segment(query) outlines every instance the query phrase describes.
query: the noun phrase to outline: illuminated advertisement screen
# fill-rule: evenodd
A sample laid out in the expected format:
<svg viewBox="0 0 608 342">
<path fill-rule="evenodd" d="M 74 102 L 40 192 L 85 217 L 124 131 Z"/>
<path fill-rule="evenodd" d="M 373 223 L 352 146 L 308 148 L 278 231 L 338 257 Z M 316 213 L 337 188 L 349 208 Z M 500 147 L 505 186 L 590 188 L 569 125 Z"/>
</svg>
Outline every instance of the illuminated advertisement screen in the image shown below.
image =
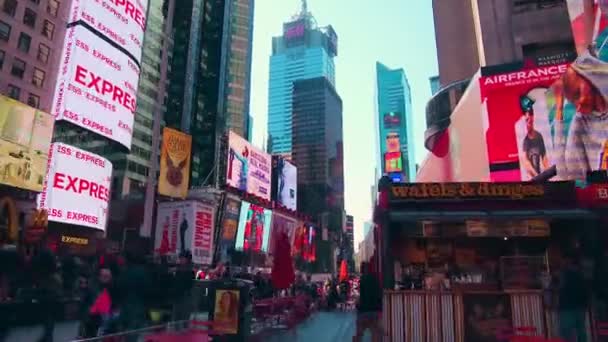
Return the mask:
<svg viewBox="0 0 608 342">
<path fill-rule="evenodd" d="M 292 210 L 297 211 L 297 169 L 294 165 L 282 158 L 279 158 L 277 162 L 276 171 L 277 178 L 276 199 L 278 204 Z"/>
<path fill-rule="evenodd" d="M 109 39 L 139 62 L 141 61 L 142 45 L 146 23 L 146 15 L 148 4 L 148 0 L 72 0 L 72 5 L 69 22 L 76 22 L 80 21 L 85 23 L 102 34 Z"/>
<path fill-rule="evenodd" d="M 270 155 L 255 147 L 246 140 L 231 131 L 229 136 L 228 160 L 226 181 L 227 185 L 237 189 L 267 200 L 271 200 L 271 182 L 272 160 Z"/>
<path fill-rule="evenodd" d="M 130 149 L 133 129 L 134 115 L 136 107 L 136 97 L 140 70 L 130 58 L 82 26 L 75 26 L 67 30 L 62 62 L 56 88 L 52 112 L 58 120 L 64 120 L 118 142 Z"/>
<path fill-rule="evenodd" d="M 11 186 L 38 192 L 42 191 L 48 165 L 48 154 L 53 133 L 54 119 L 51 115 L 7 97 L 0 95 L 0 160 L 2 164 L 2 172 L 0 172 L 0 183 Z"/>
<path fill-rule="evenodd" d="M 558 100 L 549 90 L 553 83 L 559 80 L 568 68 L 567 63 L 549 66 L 536 67 L 489 75 L 482 73 L 480 80 L 480 91 L 487 124 L 486 136 L 488 157 L 492 181 L 518 181 L 558 179 L 556 170 L 565 153 L 565 146 L 560 142 L 564 129 L 557 129 L 560 123 L 555 120 L 558 104 Z M 565 103 L 560 107 L 564 108 L 569 106 Z"/>
<path fill-rule="evenodd" d="M 306 20 L 299 20 L 294 22 L 284 24 L 283 35 L 285 43 L 288 47 L 296 45 L 303 43 L 306 39 Z"/>
<path fill-rule="evenodd" d="M 298 222 L 296 219 L 286 216 L 274 211 L 272 217 L 272 230 L 270 235 L 269 254 L 274 254 L 275 249 L 280 237 L 283 233 L 287 235 L 290 245 L 293 245 L 296 229 Z"/>
<path fill-rule="evenodd" d="M 112 164 L 108 160 L 97 155 L 62 143 L 53 143 L 49 153 L 49 166 L 44 188 L 38 199 L 38 209 L 47 209 L 49 221 L 90 227 L 105 231 L 108 214 L 108 204 L 110 197 L 110 193 L 112 170 Z"/>
<path fill-rule="evenodd" d="M 399 128 L 402 122 L 401 117 L 402 117 L 401 113 L 393 112 L 388 112 L 390 113 L 385 113 L 383 117 L 383 122 L 385 129 L 395 128 Z"/>
<path fill-rule="evenodd" d="M 269 244 L 272 218 L 272 211 L 242 200 L 235 246 L 235 250 L 258 252 L 267 252 L 269 248 Z"/>
<path fill-rule="evenodd" d="M 402 159 L 402 155 L 401 152 L 389 152 L 385 153 L 385 172 L 388 173 L 392 173 L 399 172 L 403 171 Z"/>
</svg>

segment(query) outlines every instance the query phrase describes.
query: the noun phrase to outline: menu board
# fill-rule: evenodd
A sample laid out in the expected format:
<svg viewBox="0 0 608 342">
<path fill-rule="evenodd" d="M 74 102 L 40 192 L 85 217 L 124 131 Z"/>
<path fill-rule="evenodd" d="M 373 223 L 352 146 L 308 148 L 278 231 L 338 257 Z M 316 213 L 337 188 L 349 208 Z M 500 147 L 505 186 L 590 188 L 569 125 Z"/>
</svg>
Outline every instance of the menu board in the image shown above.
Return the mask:
<svg viewBox="0 0 608 342">
<path fill-rule="evenodd" d="M 501 278 L 503 289 L 542 289 L 542 277 L 548 270 L 547 259 L 542 256 L 509 256 L 500 258 Z"/>
</svg>

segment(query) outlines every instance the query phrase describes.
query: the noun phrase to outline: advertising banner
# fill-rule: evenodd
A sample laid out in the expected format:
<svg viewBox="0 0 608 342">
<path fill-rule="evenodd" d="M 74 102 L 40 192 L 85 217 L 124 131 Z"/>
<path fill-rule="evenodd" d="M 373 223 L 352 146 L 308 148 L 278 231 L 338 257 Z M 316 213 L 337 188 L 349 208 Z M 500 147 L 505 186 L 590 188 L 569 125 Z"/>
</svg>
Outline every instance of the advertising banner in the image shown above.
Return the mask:
<svg viewBox="0 0 608 342">
<path fill-rule="evenodd" d="M 400 182 L 404 180 L 403 155 L 402 146 L 406 145 L 406 128 L 405 119 L 403 113 L 397 112 L 387 112 L 382 115 L 380 129 L 380 146 L 381 150 L 383 174 L 387 174 L 396 182 Z"/>
<path fill-rule="evenodd" d="M 541 178 L 545 180 L 554 178 L 560 148 L 552 128 L 555 114 L 551 109 L 556 104 L 556 99 L 547 93 L 552 84 L 566 72 L 569 64 L 560 64 L 529 68 L 496 74 L 484 74 L 480 79 L 481 99 L 486 116 L 486 140 L 492 181 L 527 181 Z"/>
<path fill-rule="evenodd" d="M 48 156 L 54 125 L 54 118 L 48 114 L 7 97 L 0 95 L 0 171 L 0 183 L 10 186 L 38 192 L 42 191 L 48 164 Z"/>
<path fill-rule="evenodd" d="M 293 247 L 292 251 L 292 255 L 301 257 L 304 261 L 311 262 L 316 259 L 316 231 L 314 226 L 306 222 L 299 221 L 295 232 Z"/>
<path fill-rule="evenodd" d="M 155 252 L 161 255 L 171 255 L 176 256 L 187 251 L 192 253 L 192 261 L 196 264 L 211 264 L 213 255 L 213 238 L 215 209 L 211 206 L 197 201 L 179 201 L 177 202 L 164 202 L 159 204 L 157 218 L 155 242 Z"/>
<path fill-rule="evenodd" d="M 297 220 L 288 216 L 279 213 L 275 211 L 272 216 L 272 231 L 270 239 L 270 245 L 269 254 L 273 254 L 276 247 L 277 242 L 282 233 L 285 233 L 288 237 L 291 246 L 293 246 L 295 235 L 296 229 L 298 222 Z"/>
<path fill-rule="evenodd" d="M 221 231 L 218 243 L 219 260 L 223 262 L 229 261 L 229 254 L 231 250 L 234 250 L 237 231 L 240 213 L 241 200 L 228 197 L 225 199 L 224 212 L 221 227 Z"/>
<path fill-rule="evenodd" d="M 126 52 L 131 55 L 133 59 L 139 62 L 141 61 L 142 46 L 146 22 L 146 16 L 148 4 L 148 0 L 72 0 L 69 23 L 81 21 L 98 31 Z"/>
<path fill-rule="evenodd" d="M 130 149 L 133 130 L 134 115 L 136 108 L 136 98 L 140 69 L 129 57 L 82 26 L 75 26 L 67 29 L 63 52 L 63 57 L 55 93 L 52 113 L 57 120 L 65 120 L 115 141 Z"/>
<path fill-rule="evenodd" d="M 176 198 L 184 198 L 187 196 L 189 183 L 192 136 L 173 129 L 164 127 L 163 131 L 163 135 L 160 164 L 160 172 L 158 184 L 158 194 Z"/>
<path fill-rule="evenodd" d="M 49 167 L 43 191 L 38 198 L 38 209 L 47 209 L 49 221 L 89 227 L 105 231 L 108 214 L 108 207 L 112 176 L 112 164 L 108 160 L 97 155 L 62 143 L 53 143 L 49 153 Z"/>
<path fill-rule="evenodd" d="M 271 232 L 271 227 L 272 211 L 245 201 L 242 201 L 235 247 L 237 250 L 257 252 L 267 252 L 269 247 L 269 243 Z"/>
<path fill-rule="evenodd" d="M 267 200 L 271 200 L 271 175 L 272 161 L 270 155 L 255 147 L 246 140 L 231 131 L 229 134 L 229 146 L 226 181 L 229 186 Z"/>
<path fill-rule="evenodd" d="M 276 202 L 280 205 L 285 207 L 288 209 L 295 211 L 297 210 L 297 168 L 287 160 L 279 157 L 277 160 L 275 171 L 277 179 L 276 198 Z"/>
</svg>

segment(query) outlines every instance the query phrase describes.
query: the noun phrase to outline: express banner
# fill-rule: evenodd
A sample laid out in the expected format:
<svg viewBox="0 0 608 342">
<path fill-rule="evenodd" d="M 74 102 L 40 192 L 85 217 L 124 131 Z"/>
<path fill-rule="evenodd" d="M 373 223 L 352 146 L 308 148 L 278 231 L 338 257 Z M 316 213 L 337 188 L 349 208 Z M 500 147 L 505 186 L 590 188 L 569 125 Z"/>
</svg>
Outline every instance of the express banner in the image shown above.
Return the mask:
<svg viewBox="0 0 608 342">
<path fill-rule="evenodd" d="M 158 193 L 165 196 L 177 198 L 185 198 L 188 193 L 192 140 L 192 136 L 170 128 L 164 128 L 163 133 L 163 139 L 161 151 L 160 168 L 158 187 Z"/>
<path fill-rule="evenodd" d="M 13 99 L 0 95 L 0 157 L 2 161 L 2 172 L 0 172 L 0 183 L 10 186 L 38 192 L 42 191 L 48 163 L 48 152 L 50 147 L 54 124 L 54 118 L 50 115 Z"/>
</svg>

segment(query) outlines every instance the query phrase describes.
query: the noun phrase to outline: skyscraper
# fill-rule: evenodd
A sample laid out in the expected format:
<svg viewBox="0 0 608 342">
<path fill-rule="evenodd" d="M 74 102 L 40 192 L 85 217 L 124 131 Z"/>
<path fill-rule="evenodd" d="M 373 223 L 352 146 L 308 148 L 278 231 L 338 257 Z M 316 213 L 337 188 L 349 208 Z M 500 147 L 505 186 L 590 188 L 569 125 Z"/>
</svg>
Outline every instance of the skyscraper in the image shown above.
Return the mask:
<svg viewBox="0 0 608 342">
<path fill-rule="evenodd" d="M 295 81 L 320 77 L 324 77 L 331 85 L 335 87 L 335 71 L 334 58 L 337 54 L 337 35 L 331 26 L 323 27 L 316 27 L 316 21 L 307 10 L 305 0 L 301 13 L 283 25 L 283 35 L 273 38 L 273 51 L 270 60 L 270 68 L 268 110 L 268 149 L 270 153 L 277 154 L 290 158 L 292 150 L 292 95 L 293 85 Z"/>
<path fill-rule="evenodd" d="M 415 180 L 416 171 L 413 138 L 413 117 L 410 87 L 407 78 L 403 69 L 391 69 L 378 61 L 376 65 L 377 81 L 376 87 L 377 101 L 377 119 L 378 125 L 377 129 L 378 135 L 377 143 L 378 147 L 377 151 L 378 169 L 396 182 L 406 182 Z"/>
<path fill-rule="evenodd" d="M 334 251 L 340 246 L 333 244 L 340 241 L 344 224 L 344 177 L 343 154 L 342 101 L 331 82 L 325 76 L 311 79 L 294 81 L 292 98 L 293 104 L 293 138 L 292 142 L 293 150 L 292 160 L 298 168 L 298 211 L 311 215 L 317 222 L 321 222 L 321 229 L 327 229 L 330 241 L 318 241 L 316 267 L 319 272 L 331 271 L 335 269 Z"/>
</svg>

